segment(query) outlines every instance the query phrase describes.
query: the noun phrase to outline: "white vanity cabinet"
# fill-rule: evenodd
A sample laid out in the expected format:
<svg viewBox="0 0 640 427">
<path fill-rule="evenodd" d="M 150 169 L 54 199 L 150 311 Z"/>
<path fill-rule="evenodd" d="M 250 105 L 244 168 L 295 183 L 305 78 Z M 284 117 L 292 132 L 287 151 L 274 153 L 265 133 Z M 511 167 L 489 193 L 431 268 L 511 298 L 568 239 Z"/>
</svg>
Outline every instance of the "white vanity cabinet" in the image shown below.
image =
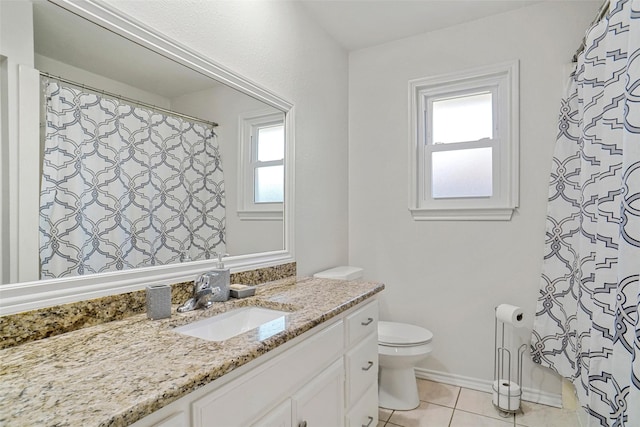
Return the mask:
<svg viewBox="0 0 640 427">
<path fill-rule="evenodd" d="M 378 304 L 375 300 L 357 309 L 352 313 L 347 315 L 345 319 L 346 338 L 345 365 L 346 376 L 345 387 L 345 400 L 347 412 L 346 423 L 347 427 L 376 426 L 378 422 L 378 408 L 377 389 L 378 367 L 377 331 L 378 315 Z"/>
<path fill-rule="evenodd" d="M 135 427 L 230 427 L 234 426 L 277 427 L 332 427 L 377 425 L 377 330 L 378 308 L 377 301 L 373 299 L 359 305 L 317 326 L 304 334 L 184 397 L 135 423 Z"/>
</svg>

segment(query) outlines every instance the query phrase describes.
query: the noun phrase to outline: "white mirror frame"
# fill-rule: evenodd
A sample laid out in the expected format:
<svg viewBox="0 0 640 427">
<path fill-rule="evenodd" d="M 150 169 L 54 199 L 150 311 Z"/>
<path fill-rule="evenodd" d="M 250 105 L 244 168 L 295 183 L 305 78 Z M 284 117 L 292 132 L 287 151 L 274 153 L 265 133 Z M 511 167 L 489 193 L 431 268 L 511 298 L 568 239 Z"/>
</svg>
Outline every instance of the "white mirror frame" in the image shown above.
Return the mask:
<svg viewBox="0 0 640 427">
<path fill-rule="evenodd" d="M 284 249 L 269 252 L 227 257 L 224 264 L 234 272 L 238 272 L 295 262 L 294 251 L 294 129 L 293 104 L 178 43 L 98 0 L 87 0 L 80 3 L 69 0 L 48 0 L 109 30 L 143 46 L 285 112 L 286 145 L 285 150 L 285 203 L 283 215 Z M 90 275 L 0 285 L 0 316 L 72 302 L 144 289 L 147 285 L 176 283 L 192 280 L 199 274 L 215 266 L 212 259 L 187 263 L 152 267 Z"/>
</svg>

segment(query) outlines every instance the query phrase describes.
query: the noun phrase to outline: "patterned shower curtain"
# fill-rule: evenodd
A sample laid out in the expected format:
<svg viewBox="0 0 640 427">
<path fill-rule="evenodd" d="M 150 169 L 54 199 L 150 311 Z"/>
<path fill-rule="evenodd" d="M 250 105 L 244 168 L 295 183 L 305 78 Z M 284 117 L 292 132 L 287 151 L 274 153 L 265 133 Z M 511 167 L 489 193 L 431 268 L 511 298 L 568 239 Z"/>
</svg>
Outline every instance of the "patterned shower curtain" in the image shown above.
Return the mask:
<svg viewBox="0 0 640 427">
<path fill-rule="evenodd" d="M 585 51 L 580 56 L 560 111 L 559 129 L 551 176 L 542 280 L 532 338 L 532 355 L 535 362 L 554 370 L 574 383 L 580 403 L 588 412 L 589 426 L 640 426 L 640 328 L 639 324 L 640 264 L 640 0 L 612 0 L 608 16 L 588 32 Z"/>
<path fill-rule="evenodd" d="M 225 252 L 225 193 L 222 167 L 216 135 L 210 127 L 128 104 L 55 81 L 45 81 L 46 111 L 46 130 L 40 204 L 40 254 L 42 278 L 65 277 L 179 262 L 187 257 L 193 260 L 213 258 L 216 251 Z"/>
</svg>

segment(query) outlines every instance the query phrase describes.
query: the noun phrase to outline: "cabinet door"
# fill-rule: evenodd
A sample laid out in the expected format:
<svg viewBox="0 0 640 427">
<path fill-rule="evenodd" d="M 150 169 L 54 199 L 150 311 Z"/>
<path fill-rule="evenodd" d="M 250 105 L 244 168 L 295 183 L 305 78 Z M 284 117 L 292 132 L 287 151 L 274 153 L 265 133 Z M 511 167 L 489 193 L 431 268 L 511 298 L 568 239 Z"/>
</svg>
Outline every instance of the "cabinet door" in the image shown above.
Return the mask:
<svg viewBox="0 0 640 427">
<path fill-rule="evenodd" d="M 294 427 L 324 427 L 328 426 L 337 427 L 344 427 L 344 371 L 342 359 L 339 359 L 323 372 L 317 376 L 309 383 L 295 394 L 292 399 L 294 411 Z"/>
<path fill-rule="evenodd" d="M 347 416 L 347 427 L 376 427 L 378 423 L 378 401 L 377 384 L 373 383 L 358 402 L 352 407 Z"/>
<path fill-rule="evenodd" d="M 288 399 L 278 406 L 263 417 L 258 421 L 251 426 L 253 427 L 292 427 L 292 406 L 291 401 L 292 400 Z"/>
</svg>

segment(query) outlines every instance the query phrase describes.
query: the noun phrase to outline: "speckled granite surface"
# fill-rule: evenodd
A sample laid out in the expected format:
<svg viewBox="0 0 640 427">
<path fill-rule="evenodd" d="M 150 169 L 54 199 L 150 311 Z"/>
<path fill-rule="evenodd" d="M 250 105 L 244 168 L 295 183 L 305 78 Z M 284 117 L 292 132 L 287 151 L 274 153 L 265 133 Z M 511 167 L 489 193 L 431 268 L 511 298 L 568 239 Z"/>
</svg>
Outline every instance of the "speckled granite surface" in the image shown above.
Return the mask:
<svg viewBox="0 0 640 427">
<path fill-rule="evenodd" d="M 0 349 L 6 348 L 17 345 L 116 320 L 120 320 L 130 316 L 145 312 L 146 308 L 144 290 L 132 292 L 61 305 L 0 317 Z M 290 277 L 296 277 L 296 262 L 281 265 L 231 274 L 231 283 L 256 284 L 263 283 Z M 184 303 L 192 295 L 193 281 L 172 284 L 172 302 L 176 304 Z"/>
<path fill-rule="evenodd" d="M 343 282 L 325 279 L 298 279 L 290 278 L 259 286 L 255 297 L 215 304 L 211 309 L 182 314 L 175 313 L 175 305 L 171 319 L 152 321 L 141 314 L 9 348 L 0 351 L 0 426 L 126 426 L 288 341 L 383 290 L 384 285 L 368 282 Z M 259 337 L 256 329 L 222 342 L 211 342 L 175 333 L 172 328 L 247 304 L 290 311 L 285 330 L 268 338 Z"/>
</svg>

